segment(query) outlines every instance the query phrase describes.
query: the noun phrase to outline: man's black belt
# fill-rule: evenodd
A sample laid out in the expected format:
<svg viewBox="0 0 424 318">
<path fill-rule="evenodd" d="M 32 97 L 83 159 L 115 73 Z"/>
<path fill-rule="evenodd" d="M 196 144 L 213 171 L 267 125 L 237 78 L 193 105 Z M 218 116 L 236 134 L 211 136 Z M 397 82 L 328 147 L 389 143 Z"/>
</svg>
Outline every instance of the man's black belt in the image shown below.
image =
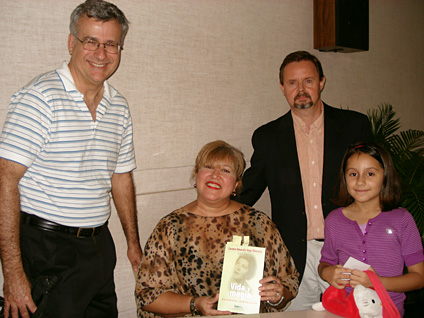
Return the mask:
<svg viewBox="0 0 424 318">
<path fill-rule="evenodd" d="M 36 227 L 43 230 L 49 231 L 66 234 L 77 237 L 92 237 L 98 235 L 101 231 L 107 224 L 107 222 L 101 226 L 97 227 L 72 227 L 63 225 L 41 218 L 40 217 L 23 212 L 21 212 L 20 218 L 21 224 L 25 224 Z"/>
</svg>

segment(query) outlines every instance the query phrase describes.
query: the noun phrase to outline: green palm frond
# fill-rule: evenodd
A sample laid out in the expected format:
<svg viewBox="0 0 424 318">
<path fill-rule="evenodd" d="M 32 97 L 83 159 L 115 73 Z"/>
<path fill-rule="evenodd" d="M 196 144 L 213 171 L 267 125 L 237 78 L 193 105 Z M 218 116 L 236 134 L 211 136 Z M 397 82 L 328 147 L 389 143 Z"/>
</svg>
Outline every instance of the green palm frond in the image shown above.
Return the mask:
<svg viewBox="0 0 424 318">
<path fill-rule="evenodd" d="M 378 105 L 378 109 L 370 110 L 368 112 L 368 117 L 370 121 L 372 130 L 374 137 L 375 141 L 385 146 L 388 138 L 397 131 L 400 127 L 400 119 L 394 119 L 395 115 L 396 115 L 391 104 L 383 103 L 385 104 Z"/>
<path fill-rule="evenodd" d="M 394 160 L 398 158 L 402 160 L 407 160 L 413 156 L 413 155 L 417 155 L 423 157 L 424 151 L 424 132 L 417 130 L 406 130 L 408 131 L 403 131 L 398 134 L 391 135 L 391 136 L 386 138 L 386 143 L 383 145 L 390 151 L 391 155 L 395 157 Z"/>
<path fill-rule="evenodd" d="M 396 148 L 393 150 L 404 150 L 416 152 L 420 153 L 419 152 L 424 150 L 424 131 L 414 130 L 409 130 L 400 132 L 399 135 L 392 135 L 387 138 L 391 144 L 391 146 Z"/>
<path fill-rule="evenodd" d="M 402 140 L 408 141 L 408 150 L 416 153 L 422 156 L 424 155 L 424 131 L 417 130 L 413 130 L 409 130 L 400 132 L 400 137 L 401 135 Z"/>
</svg>

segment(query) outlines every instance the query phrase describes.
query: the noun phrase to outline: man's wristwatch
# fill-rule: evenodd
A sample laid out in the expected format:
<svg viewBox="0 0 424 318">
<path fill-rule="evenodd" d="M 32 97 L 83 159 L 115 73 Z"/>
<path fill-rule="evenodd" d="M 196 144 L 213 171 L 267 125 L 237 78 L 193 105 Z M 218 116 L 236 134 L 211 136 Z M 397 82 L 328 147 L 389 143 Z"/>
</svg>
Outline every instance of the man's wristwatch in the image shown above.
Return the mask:
<svg viewBox="0 0 424 318">
<path fill-rule="evenodd" d="M 195 299 L 198 298 L 194 296 L 194 298 L 193 296 L 190 302 L 190 311 L 192 315 L 193 316 L 194 316 L 200 313 L 199 310 L 198 312 L 195 306 Z"/>
</svg>

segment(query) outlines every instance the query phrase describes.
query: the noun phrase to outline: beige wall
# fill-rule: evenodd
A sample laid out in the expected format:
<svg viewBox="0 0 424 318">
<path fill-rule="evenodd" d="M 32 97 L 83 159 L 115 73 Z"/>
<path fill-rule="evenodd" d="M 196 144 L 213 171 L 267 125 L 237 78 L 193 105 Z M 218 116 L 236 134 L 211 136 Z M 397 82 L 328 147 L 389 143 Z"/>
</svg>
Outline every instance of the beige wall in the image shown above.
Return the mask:
<svg viewBox="0 0 424 318">
<path fill-rule="evenodd" d="M 403 128 L 424 129 L 424 108 L 422 104 L 422 87 L 424 80 L 424 0 L 370 0 L 370 52 L 352 53 L 322 53 L 313 49 L 313 0 L 152 0 L 148 1 L 114 0 L 132 22 L 125 46 L 120 67 L 111 81 L 129 101 L 134 121 L 136 150 L 138 167 L 135 173 L 142 245 L 161 216 L 196 198 L 189 179 L 195 156 L 202 145 L 211 140 L 223 139 L 242 149 L 249 160 L 252 152 L 250 139 L 254 129 L 286 112 L 288 107 L 279 88 L 278 69 L 285 55 L 296 50 L 307 50 L 317 55 L 322 62 L 328 80 L 322 97 L 328 104 L 365 112 L 383 102 L 390 102 L 401 117 Z M 58 67 L 68 56 L 66 44 L 69 14 L 80 0 L 11 1 L 1 0 L 0 23 L 0 123 L 2 127 L 10 96 L 19 88 L 38 74 Z M 120 317 L 135 317 L 132 274 L 126 256 L 126 247 L 117 216 L 113 214 L 111 224 L 119 258 L 116 271 L 116 282 L 119 301 Z M 257 206 L 268 213 L 269 200 L 265 195 Z"/>
</svg>

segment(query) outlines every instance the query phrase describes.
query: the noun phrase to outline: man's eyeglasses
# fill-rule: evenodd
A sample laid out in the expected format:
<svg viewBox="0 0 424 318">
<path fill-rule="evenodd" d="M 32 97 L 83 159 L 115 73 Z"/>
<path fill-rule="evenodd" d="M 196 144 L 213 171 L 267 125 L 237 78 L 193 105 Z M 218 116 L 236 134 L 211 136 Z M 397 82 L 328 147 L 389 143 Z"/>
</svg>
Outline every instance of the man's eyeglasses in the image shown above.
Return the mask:
<svg viewBox="0 0 424 318">
<path fill-rule="evenodd" d="M 76 39 L 82 43 L 84 49 L 90 51 L 96 51 L 99 47 L 101 45 L 103 46 L 105 51 L 108 53 L 112 54 L 116 54 L 123 50 L 123 46 L 115 42 L 111 42 L 101 43 L 91 38 L 85 38 L 84 40 L 80 40 L 78 37 L 74 36 Z"/>
</svg>

